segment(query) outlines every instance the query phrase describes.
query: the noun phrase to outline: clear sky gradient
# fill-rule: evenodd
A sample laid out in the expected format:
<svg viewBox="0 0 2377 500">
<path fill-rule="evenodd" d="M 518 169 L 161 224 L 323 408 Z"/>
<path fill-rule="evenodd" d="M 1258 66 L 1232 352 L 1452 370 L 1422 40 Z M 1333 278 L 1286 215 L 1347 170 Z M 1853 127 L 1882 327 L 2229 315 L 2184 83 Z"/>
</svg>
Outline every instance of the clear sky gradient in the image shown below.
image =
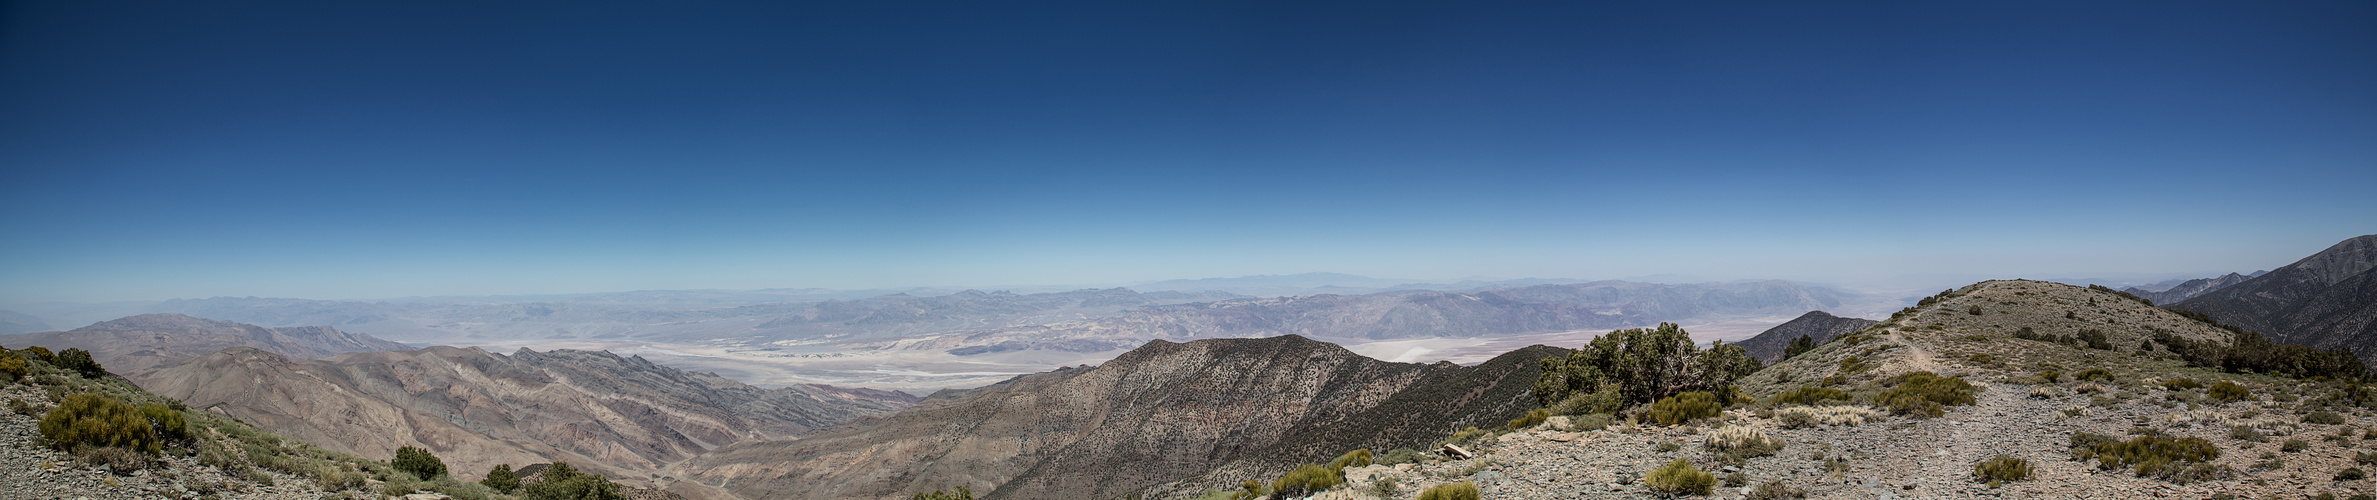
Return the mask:
<svg viewBox="0 0 2377 500">
<path fill-rule="evenodd" d="M 1900 277 L 2252 271 L 2276 266 L 2377 228 L 2377 2 L 1737 2 L 1388 3 L 1384 2 L 59 2 L 6 3 L 0 34 L 0 299 L 93 301 L 218 296 L 350 298 L 668 289 L 1105 283 L 1318 271 L 1415 278 L 1696 276 L 1883 283 Z"/>
</svg>

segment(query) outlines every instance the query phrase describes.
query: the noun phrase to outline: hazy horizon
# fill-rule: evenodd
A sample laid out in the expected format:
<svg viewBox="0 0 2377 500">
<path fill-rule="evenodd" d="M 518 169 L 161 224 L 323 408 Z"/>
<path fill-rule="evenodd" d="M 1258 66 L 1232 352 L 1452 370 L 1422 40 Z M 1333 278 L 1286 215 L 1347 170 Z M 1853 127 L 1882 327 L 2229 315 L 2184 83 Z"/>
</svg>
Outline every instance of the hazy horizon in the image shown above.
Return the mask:
<svg viewBox="0 0 2377 500">
<path fill-rule="evenodd" d="M 2209 275 L 2275 268 L 2377 227 L 2377 8 L 2366 2 L 2259 4 L 2067 3 L 1758 5 L 1110 3 L 1008 5 L 307 3 L 114 5 L 37 1 L 0 5 L 0 234 L 0 304 L 255 296 L 329 299 L 596 293 L 641 290 L 1060 286 L 1320 272 L 1439 281 L 1467 277 L 1777 279 L 1891 289 L 1950 286 L 1988 278 Z"/>
</svg>

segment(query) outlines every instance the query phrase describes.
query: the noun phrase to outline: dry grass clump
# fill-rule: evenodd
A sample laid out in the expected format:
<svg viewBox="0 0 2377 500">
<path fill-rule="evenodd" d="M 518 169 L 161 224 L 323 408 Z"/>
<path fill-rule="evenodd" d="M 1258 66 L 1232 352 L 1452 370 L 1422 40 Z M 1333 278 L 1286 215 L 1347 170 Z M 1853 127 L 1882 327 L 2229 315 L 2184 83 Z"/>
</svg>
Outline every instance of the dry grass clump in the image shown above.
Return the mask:
<svg viewBox="0 0 2377 500">
<path fill-rule="evenodd" d="M 2052 399 L 2061 395 L 2058 391 L 2050 387 L 2041 385 L 2032 387 L 2028 392 L 2028 397 L 2036 399 Z"/>
<path fill-rule="evenodd" d="M 2027 479 L 2031 474 L 2032 468 L 2026 460 L 2004 455 L 2000 455 L 1976 464 L 1975 476 L 1987 481 L 2010 481 Z"/>
<path fill-rule="evenodd" d="M 1707 434 L 1703 445 L 1716 454 L 1720 461 L 1729 464 L 1738 464 L 1749 458 L 1771 455 L 1784 448 L 1784 442 L 1771 438 L 1761 431 L 1738 425 L 1730 425 Z"/>
<path fill-rule="evenodd" d="M 1651 472 L 1645 477 L 1645 481 L 1651 488 L 1668 494 L 1691 495 L 1707 495 L 1712 491 L 1717 479 L 1713 474 L 1700 471 L 1684 459 L 1678 459 Z"/>
<path fill-rule="evenodd" d="M 2165 417 L 2166 422 L 2170 427 L 2179 428 L 2193 427 L 2212 428 L 2219 428 L 2226 425 L 2227 421 L 2226 416 L 2216 411 L 2205 409 L 2200 409 L 2174 413 Z"/>
<path fill-rule="evenodd" d="M 1797 428 L 1815 425 L 1850 426 L 1861 425 L 1868 421 L 1879 417 L 1880 413 L 1876 411 L 1859 407 L 1847 406 L 1823 406 L 1819 407 L 1790 407 L 1776 411 L 1776 418 L 1787 428 Z"/>
<path fill-rule="evenodd" d="M 1471 482 L 1464 481 L 1456 483 L 1442 484 L 1430 488 L 1422 493 L 1417 499 L 1421 500 L 1477 500 L 1481 498 L 1479 490 Z"/>
</svg>

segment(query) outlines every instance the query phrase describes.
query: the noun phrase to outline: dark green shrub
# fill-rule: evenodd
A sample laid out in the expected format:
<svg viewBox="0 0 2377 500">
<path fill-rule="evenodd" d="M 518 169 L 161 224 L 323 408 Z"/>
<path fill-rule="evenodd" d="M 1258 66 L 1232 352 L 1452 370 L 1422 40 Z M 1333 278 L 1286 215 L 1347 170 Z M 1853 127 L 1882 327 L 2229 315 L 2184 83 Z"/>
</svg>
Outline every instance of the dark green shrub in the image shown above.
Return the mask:
<svg viewBox="0 0 2377 500">
<path fill-rule="evenodd" d="M 16 351 L 27 356 L 30 360 L 37 360 L 49 365 L 54 366 L 58 366 L 56 355 L 50 350 L 41 346 L 30 346 L 24 349 Z"/>
<path fill-rule="evenodd" d="M 1542 423 L 1552 415 L 1549 409 L 1536 409 L 1530 411 L 1521 417 L 1510 421 L 1507 425 L 1513 430 L 1521 430 L 1533 427 Z"/>
<path fill-rule="evenodd" d="M 1625 401 L 1615 384 L 1605 384 L 1595 392 L 1572 394 L 1547 408 L 1555 415 L 1581 415 L 1614 413 L 1623 408 Z"/>
<path fill-rule="evenodd" d="M 86 378 L 97 379 L 104 377 L 108 372 L 96 362 L 88 351 L 76 348 L 68 348 L 57 353 L 54 365 L 60 368 L 78 373 Z"/>
<path fill-rule="evenodd" d="M 160 440 L 169 442 L 189 440 L 188 425 L 184 414 L 165 405 L 154 403 L 142 404 L 138 409 L 143 418 L 151 422 L 154 430 Z"/>
<path fill-rule="evenodd" d="M 2346 419 L 2341 415 L 2335 412 L 2329 411 L 2316 411 L 2304 416 L 2302 421 L 2306 423 L 2333 425 L 2339 425 L 2345 423 Z"/>
<path fill-rule="evenodd" d="M 1646 413 L 1649 419 L 1661 425 L 1675 425 L 1697 419 L 1717 417 L 1722 414 L 1722 405 L 1718 403 L 1716 397 L 1708 392 L 1692 391 L 1661 399 L 1653 403 L 1651 409 Z"/>
<path fill-rule="evenodd" d="M 1943 414 L 1946 406 L 1975 404 L 1974 390 L 1971 384 L 1959 378 L 1938 376 L 1928 371 L 1917 371 L 1893 377 L 1887 381 L 1896 386 L 1875 396 L 1876 404 L 1897 414 L 1936 417 Z"/>
<path fill-rule="evenodd" d="M 2084 344 L 2091 349 L 2106 350 L 2112 350 L 2113 346 L 2109 341 L 2108 337 L 2103 331 L 2092 329 L 2084 329 L 2079 331 L 2075 338 L 2080 343 Z"/>
<path fill-rule="evenodd" d="M 1645 481 L 1652 489 L 1671 494 L 1694 495 L 1708 495 L 1712 490 L 1717 481 L 1713 474 L 1700 471 L 1683 459 L 1678 459 L 1654 470 L 1646 476 Z"/>
<path fill-rule="evenodd" d="M 2174 391 L 2201 388 L 2205 386 L 2203 384 L 2191 378 L 2186 378 L 2182 377 L 2163 381 L 2161 385 L 2168 390 Z"/>
<path fill-rule="evenodd" d="M 2060 372 L 2053 370 L 2045 370 L 2037 373 L 2038 377 L 2048 383 L 2055 383 L 2059 381 L 2060 376 Z"/>
<path fill-rule="evenodd" d="M 1577 394 L 1594 394 L 1606 387 L 1614 388 L 1619 397 L 1618 408 L 1652 401 L 1679 393 L 1695 391 L 1722 393 L 1724 402 L 1731 400 L 1735 381 L 1761 368 L 1761 363 L 1739 346 L 1716 341 L 1708 350 L 1699 350 L 1686 332 L 1674 324 L 1662 323 L 1657 328 L 1618 330 L 1598 337 L 1568 355 L 1545 358 L 1534 391 L 1538 403 L 1548 406 Z"/>
<path fill-rule="evenodd" d="M 1305 464 L 1293 470 L 1273 482 L 1274 498 L 1283 498 L 1308 495 L 1326 490 L 1341 483 L 1343 478 L 1335 471 L 1321 465 L 1313 464 Z"/>
<path fill-rule="evenodd" d="M 1788 359 L 1793 358 L 1812 350 L 1819 345 L 1809 336 L 1803 334 L 1790 342 L 1787 346 L 1783 359 Z"/>
<path fill-rule="evenodd" d="M 2230 381 L 2220 381 L 2211 385 L 2207 393 L 2212 400 L 2223 403 L 2254 399 L 2249 390 L 2240 385 Z"/>
<path fill-rule="evenodd" d="M 72 452 L 84 447 L 119 447 L 139 450 L 151 454 L 159 452 L 161 448 L 152 422 L 142 417 L 139 411 L 131 405 L 97 393 L 81 393 L 67 397 L 41 420 L 40 427 L 43 434 L 56 447 L 64 451 Z"/>
<path fill-rule="evenodd" d="M 1969 306 L 1966 312 L 1970 315 L 1977 316 L 1983 315 L 1984 312 L 1981 306 L 1977 305 Z"/>
<path fill-rule="evenodd" d="M 2281 451 L 2290 453 L 2303 451 L 2308 448 L 2309 443 L 2301 439 L 2290 438 L 2281 443 Z"/>
<path fill-rule="evenodd" d="M 2110 381 L 2115 379 L 2107 370 L 2093 368 L 2081 372 L 2075 376 L 2075 379 L 2081 381 L 2098 381 L 2096 380 Z"/>
<path fill-rule="evenodd" d="M 1441 484 L 1424 491 L 1417 499 L 1421 500 L 1477 500 L 1481 498 L 1479 490 L 1470 482 L 1464 481 L 1456 483 Z"/>
<path fill-rule="evenodd" d="M 1994 357 L 1989 354 L 1983 353 L 1976 353 L 1969 356 L 1967 361 L 1972 364 L 1983 365 L 1989 365 L 1995 362 Z"/>
<path fill-rule="evenodd" d="M 1852 398 L 1845 392 L 1837 389 L 1812 386 L 1802 386 L 1779 394 L 1774 397 L 1774 403 L 1778 405 L 1803 405 L 1812 406 L 1819 405 L 1827 401 L 1847 402 Z"/>
<path fill-rule="evenodd" d="M 625 500 L 625 496 L 617 484 L 598 474 L 582 473 L 562 462 L 556 462 L 545 470 L 543 480 L 522 489 L 523 496 L 531 500 Z M 961 485 L 960 492 L 967 491 Z"/>
<path fill-rule="evenodd" d="M 2026 460 L 2004 455 L 2000 455 L 1976 464 L 1975 475 L 1985 481 L 2010 481 L 2027 479 L 2033 470 Z"/>
<path fill-rule="evenodd" d="M 2267 441 L 2267 438 L 2256 429 L 2245 425 L 2232 425 L 2229 431 L 2229 438 L 2237 440 L 2258 443 Z"/>
<path fill-rule="evenodd" d="M 2115 441 L 2105 436 L 2082 433 L 2073 437 L 2075 459 L 2085 461 L 2091 459 L 2099 460 L 2099 469 L 2114 470 L 2134 467 L 2139 477 L 2167 477 L 2182 472 L 2185 462 L 2202 463 L 2218 458 L 2219 449 L 2205 439 L 2194 437 L 2177 438 L 2157 433 L 2141 436 L 2125 441 Z M 2087 439 L 2082 436 L 2094 436 Z"/>
<path fill-rule="evenodd" d="M 428 480 L 444 474 L 447 470 L 445 464 L 437 457 L 426 449 L 408 446 L 404 446 L 396 450 L 394 457 L 390 462 L 390 466 L 399 471 L 408 473 L 419 479 Z"/>
<path fill-rule="evenodd" d="M 509 494 L 519 488 L 519 480 L 509 464 L 496 464 L 479 483 L 500 493 Z"/>
<path fill-rule="evenodd" d="M 2367 474 L 2362 470 L 2356 467 L 2351 467 L 2338 472 L 2334 477 L 2335 480 L 2357 480 L 2366 478 Z"/>
</svg>

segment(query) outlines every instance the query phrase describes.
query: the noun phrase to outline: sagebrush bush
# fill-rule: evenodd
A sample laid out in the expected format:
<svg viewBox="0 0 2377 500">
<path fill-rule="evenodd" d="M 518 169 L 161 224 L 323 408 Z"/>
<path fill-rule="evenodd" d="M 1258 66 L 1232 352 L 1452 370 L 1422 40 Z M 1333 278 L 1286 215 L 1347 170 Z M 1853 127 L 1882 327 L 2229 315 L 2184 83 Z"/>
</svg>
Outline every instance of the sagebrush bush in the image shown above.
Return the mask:
<svg viewBox="0 0 2377 500">
<path fill-rule="evenodd" d="M 1303 496 L 1326 490 L 1341 483 L 1343 479 L 1337 472 L 1318 464 L 1304 464 L 1275 480 L 1272 487 L 1276 498 Z"/>
<path fill-rule="evenodd" d="M 1674 425 L 1702 418 L 1713 418 L 1722 414 L 1722 406 L 1712 393 L 1698 391 L 1691 391 L 1655 401 L 1646 415 L 1653 421 L 1661 425 Z"/>
<path fill-rule="evenodd" d="M 2088 433 L 2079 433 L 2072 437 L 2075 459 L 2085 461 L 2091 459 L 2099 460 L 2099 469 L 2116 470 L 2133 467 L 2139 477 L 2168 477 L 2181 472 L 2181 462 L 2203 463 L 2219 458 L 2219 449 L 2208 441 L 2197 437 L 2174 437 L 2157 433 L 2141 436 L 2125 441 L 2117 441 L 2110 437 Z"/>
<path fill-rule="evenodd" d="M 2344 424 L 2346 420 L 2343 416 L 2335 412 L 2329 411 L 2316 411 L 2302 417 L 2302 421 L 2306 423 L 2334 425 Z"/>
<path fill-rule="evenodd" d="M 2350 467 L 2338 472 L 2334 477 L 2335 480 L 2357 480 L 2367 478 L 2366 472 L 2356 467 Z"/>
<path fill-rule="evenodd" d="M 1375 464 L 1389 465 L 1419 462 L 1425 455 L 1413 448 L 1396 448 L 1379 456 Z"/>
<path fill-rule="evenodd" d="M 1421 500 L 1477 500 L 1481 498 L 1479 490 L 1470 482 L 1464 481 L 1455 483 L 1439 484 L 1424 491 L 1417 499 Z"/>
<path fill-rule="evenodd" d="M 1713 474 L 1700 471 L 1684 459 L 1676 459 L 1668 464 L 1652 471 L 1645 477 L 1645 481 L 1652 489 L 1671 494 L 1698 495 L 1707 495 L 1712 491 L 1717 479 Z"/>
<path fill-rule="evenodd" d="M 1874 402 L 1896 414 L 1936 417 L 1944 413 L 1944 407 L 1949 406 L 1975 404 L 1974 386 L 1960 378 L 1939 376 L 1927 371 L 1918 371 L 1897 376 L 1890 379 L 1896 386 L 1877 395 Z"/>
<path fill-rule="evenodd" d="M 2208 395 L 2212 400 L 2223 403 L 2254 399 L 2251 392 L 2241 385 L 2228 381 L 2220 381 L 2211 385 L 2208 391 Z"/>
<path fill-rule="evenodd" d="M 1373 453 L 1367 449 L 1358 449 L 1346 453 L 1332 461 L 1327 467 L 1333 470 L 1341 470 L 1347 467 L 1365 467 L 1373 464 Z"/>
<path fill-rule="evenodd" d="M 41 420 L 40 427 L 42 433 L 56 447 L 63 451 L 72 452 L 84 447 L 122 447 L 153 454 L 161 450 L 154 423 L 143 417 L 134 406 L 98 393 L 81 393 L 67 397 Z"/>
<path fill-rule="evenodd" d="M 2201 388 L 2205 386 L 2203 384 L 2191 378 L 2181 377 L 2163 381 L 2161 384 L 2167 390 L 2174 390 L 2172 391 Z"/>
<path fill-rule="evenodd" d="M 2238 440 L 2257 443 L 2267 441 L 2266 437 L 2256 429 L 2247 425 L 2235 425 L 2230 427 L 2229 432 L 2229 438 Z"/>
<path fill-rule="evenodd" d="M 2024 459 L 2000 455 L 1976 464 L 1974 475 L 1985 481 L 2010 481 L 2027 479 L 2031 475 L 2032 469 L 2031 465 Z"/>
<path fill-rule="evenodd" d="M 2291 438 L 2281 442 L 2281 451 L 2290 453 L 2303 451 L 2309 447 L 2309 443 L 2301 439 Z"/>
<path fill-rule="evenodd" d="M 24 378 L 29 372 L 29 366 L 25 358 L 20 355 L 0 347 L 0 383 L 11 382 Z"/>
<path fill-rule="evenodd" d="M 1807 493 L 1804 489 L 1793 487 L 1777 481 L 1770 481 L 1753 489 L 1745 498 L 1755 500 L 1776 500 L 1805 498 Z"/>
<path fill-rule="evenodd" d="M 1840 390 L 1826 387 L 1802 386 L 1776 395 L 1773 400 L 1776 405 L 1797 405 L 1814 406 L 1829 401 L 1846 402 L 1852 400 L 1848 393 Z"/>
<path fill-rule="evenodd" d="M 1595 414 L 1576 416 L 1571 419 L 1571 424 L 1574 428 L 1585 431 L 1600 430 L 1606 428 L 1614 422 L 1614 416 L 1606 413 Z"/>
<path fill-rule="evenodd" d="M 2060 377 L 2060 372 L 2053 370 L 2044 370 L 2037 373 L 2036 376 L 2048 383 L 2055 383 L 2059 381 Z"/>
<path fill-rule="evenodd" d="M 2075 379 L 2081 381 L 2110 381 L 2114 379 L 2113 375 L 2105 370 L 2097 368 L 2092 368 L 2083 371 L 2076 375 Z"/>
<path fill-rule="evenodd" d="M 1542 423 L 1552 415 L 1549 409 L 1536 409 L 1528 412 L 1522 416 L 1507 423 L 1508 427 L 1513 430 L 1521 430 L 1531 428 Z"/>
<path fill-rule="evenodd" d="M 1839 374 L 1855 374 L 1864 372 L 1874 367 L 1872 364 L 1865 362 L 1861 357 L 1851 356 L 1840 360 L 1838 370 Z"/>
</svg>

